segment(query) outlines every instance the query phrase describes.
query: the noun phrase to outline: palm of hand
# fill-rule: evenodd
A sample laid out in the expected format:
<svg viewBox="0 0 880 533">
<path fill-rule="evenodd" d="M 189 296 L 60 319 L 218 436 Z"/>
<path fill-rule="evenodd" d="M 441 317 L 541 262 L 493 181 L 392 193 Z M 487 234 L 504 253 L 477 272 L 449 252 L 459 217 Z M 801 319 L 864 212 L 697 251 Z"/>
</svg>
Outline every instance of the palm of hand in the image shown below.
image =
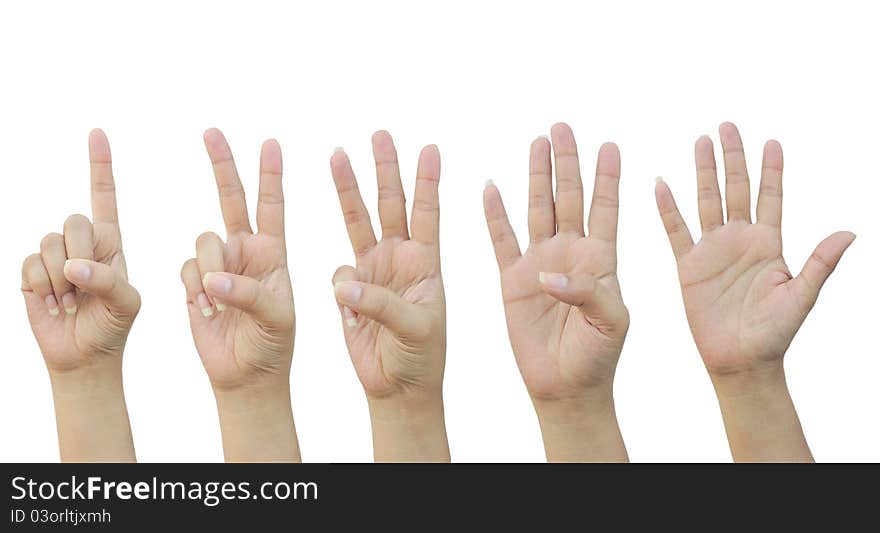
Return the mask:
<svg viewBox="0 0 880 533">
<path fill-rule="evenodd" d="M 391 238 L 384 239 L 358 260 L 357 273 L 358 281 L 382 286 L 392 291 L 430 317 L 426 322 L 432 325 L 430 329 L 415 335 L 403 336 L 374 320 L 359 321 L 356 329 L 347 336 L 348 348 L 357 373 L 367 391 L 376 395 L 386 394 L 410 383 L 424 383 L 426 377 L 442 372 L 442 363 L 445 346 L 435 343 L 438 334 L 445 344 L 445 332 L 437 332 L 445 323 L 445 298 L 435 247 L 416 241 Z"/>
<path fill-rule="evenodd" d="M 798 275 L 793 278 L 782 256 L 782 192 L 783 154 L 779 142 L 769 141 L 765 143 L 755 223 L 751 219 L 750 187 L 741 137 L 733 124 L 725 123 L 718 128 L 724 153 L 726 220 L 722 208 L 722 197 L 718 182 L 713 143 L 706 135 L 698 139 L 695 145 L 700 222 L 703 235 L 696 245 L 669 189 L 662 180 L 658 180 L 655 191 L 658 208 L 678 265 L 679 276 L 687 315 L 692 334 L 709 373 L 733 373 L 743 370 L 753 370 L 762 363 L 781 364 L 784 353 L 818 297 L 819 292 L 855 236 L 849 232 L 837 232 L 820 242 Z"/>
<path fill-rule="evenodd" d="M 59 316 L 51 316 L 43 301 L 31 294 L 27 306 L 30 321 L 39 345 L 48 365 L 53 368 L 72 369 L 88 363 L 95 357 L 121 357 L 128 334 L 134 320 L 133 316 L 121 317 L 114 314 L 99 298 L 84 292 L 77 292 L 77 312 L 67 315 L 63 310 Z M 116 225 L 105 223 L 93 223 L 94 245 L 94 261 L 109 265 L 125 277 L 126 268 L 121 246 L 121 238 Z"/>
<path fill-rule="evenodd" d="M 212 381 L 216 383 L 240 383 L 258 372 L 277 373 L 290 366 L 293 348 L 295 323 L 291 322 L 291 328 L 282 330 L 267 327 L 259 323 L 250 315 L 232 306 L 219 313 L 211 320 L 205 320 L 198 306 L 191 302 L 189 306 L 192 330 L 197 350 Z M 249 277 L 262 282 L 266 288 L 283 297 L 279 301 L 290 302 L 290 313 L 293 314 L 293 303 L 292 289 L 285 259 L 284 242 L 273 236 L 262 234 L 241 234 L 230 235 L 224 254 L 224 271 Z"/>
<path fill-rule="evenodd" d="M 709 369 L 723 371 L 781 358 L 788 347 L 805 315 L 803 308 L 786 284 L 793 278 L 782 256 L 782 243 L 779 228 L 764 224 L 739 221 L 726 224 L 704 234 L 701 240 L 679 260 L 678 267 L 686 312 L 695 341 Z"/>
<path fill-rule="evenodd" d="M 620 291 L 616 274 L 614 245 L 610 242 L 569 233 L 560 233 L 549 239 L 531 245 L 525 254 L 501 272 L 502 290 L 511 344 L 528 390 L 535 396 L 564 397 L 611 378 L 624 341 L 624 335 L 610 336 L 590 324 L 578 308 L 560 301 L 542 290 L 538 281 L 539 272 L 566 272 L 590 274 L 620 297 Z"/>
</svg>

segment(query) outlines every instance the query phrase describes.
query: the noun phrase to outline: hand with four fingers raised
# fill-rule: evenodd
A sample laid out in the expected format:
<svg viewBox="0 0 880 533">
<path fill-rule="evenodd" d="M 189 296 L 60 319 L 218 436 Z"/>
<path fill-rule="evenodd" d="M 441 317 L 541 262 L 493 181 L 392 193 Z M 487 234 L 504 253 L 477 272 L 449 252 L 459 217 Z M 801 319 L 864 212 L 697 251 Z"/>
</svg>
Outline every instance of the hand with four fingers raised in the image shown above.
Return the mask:
<svg viewBox="0 0 880 533">
<path fill-rule="evenodd" d="M 600 148 L 586 235 L 584 225 L 584 199 L 576 143 L 570 127 L 557 123 L 551 130 L 556 179 L 555 198 L 552 185 L 551 142 L 543 136 L 532 142 L 529 167 L 529 244 L 525 253 L 521 252 L 497 187 L 489 181 L 484 192 L 485 213 L 501 276 L 501 287 L 511 344 L 518 366 L 537 411 L 549 461 L 625 461 L 627 457 L 616 419 L 612 391 L 615 370 L 630 321 L 618 284 L 616 249 L 620 156 L 616 145 L 608 143 Z"/>
<path fill-rule="evenodd" d="M 372 138 L 378 184 L 378 210 L 382 233 L 380 241 L 376 240 L 367 210 L 363 203 L 348 156 L 341 149 L 333 153 L 330 163 L 344 218 L 356 259 L 356 266 L 339 267 L 332 279 L 349 353 L 367 396 L 371 415 L 375 458 L 379 461 L 449 461 L 449 455 L 443 411 L 442 386 L 445 358 L 445 299 L 440 267 L 438 186 L 440 174 L 440 155 L 435 145 L 424 147 L 419 158 L 411 220 L 408 226 L 406 205 L 395 148 L 389 133 L 380 130 Z"/>
<path fill-rule="evenodd" d="M 295 321 L 293 297 L 286 255 L 281 151 L 277 142 L 271 139 L 263 144 L 260 159 L 260 179 L 256 221 L 258 233 L 251 230 L 244 192 L 229 146 L 220 131 L 212 129 L 205 132 L 204 141 L 213 166 L 226 233 L 225 241 L 214 233 L 204 233 L 196 240 L 196 257 L 185 262 L 181 276 L 186 289 L 191 328 L 196 347 L 213 387 L 219 410 L 225 457 L 229 461 L 299 461 L 300 457 L 294 426 L 290 401 L 289 378 L 294 343 Z"/>
<path fill-rule="evenodd" d="M 718 394 L 733 454 L 736 460 L 812 460 L 785 383 L 783 357 L 794 336 L 818 298 L 818 292 L 856 236 L 848 232 L 834 233 L 819 244 L 798 275 L 793 276 L 783 258 L 781 228 L 783 155 L 779 142 L 767 141 L 764 150 L 755 222 L 751 220 L 750 187 L 742 141 L 734 124 L 726 123 L 719 127 L 726 176 L 725 191 L 727 218 L 725 223 L 712 142 L 706 135 L 697 140 L 695 148 L 698 199 L 702 236 L 695 244 L 667 185 L 659 179 L 655 190 L 658 207 L 676 259 L 685 309 L 693 337 Z"/>
<path fill-rule="evenodd" d="M 135 457 L 122 385 L 122 357 L 128 334 L 140 308 L 140 295 L 128 282 L 118 218 L 109 144 L 102 130 L 93 130 L 88 138 L 91 169 L 91 197 L 93 221 L 82 215 L 72 215 L 64 223 L 63 234 L 49 233 L 41 242 L 40 253 L 29 256 L 24 262 L 22 288 L 30 323 L 49 370 L 54 395 L 61 457 L 65 461 L 133 461 Z"/>
</svg>

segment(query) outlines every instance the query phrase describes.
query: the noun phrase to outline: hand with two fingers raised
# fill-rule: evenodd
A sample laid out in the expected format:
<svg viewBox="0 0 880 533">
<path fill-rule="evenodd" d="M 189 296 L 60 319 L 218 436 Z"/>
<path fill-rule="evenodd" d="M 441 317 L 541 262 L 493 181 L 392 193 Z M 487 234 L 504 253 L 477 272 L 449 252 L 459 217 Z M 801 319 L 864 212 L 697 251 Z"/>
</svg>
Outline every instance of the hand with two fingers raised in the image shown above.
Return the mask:
<svg viewBox="0 0 880 533">
<path fill-rule="evenodd" d="M 299 461 L 299 456 L 290 403 L 289 378 L 294 343 L 295 319 L 292 288 L 288 271 L 285 239 L 281 149 L 277 142 L 271 139 L 263 144 L 260 159 L 260 179 L 256 234 L 251 229 L 244 192 L 229 146 L 220 131 L 212 129 L 204 133 L 205 144 L 213 166 L 226 233 L 225 241 L 214 233 L 204 233 L 196 240 L 196 257 L 185 262 L 181 275 L 186 290 L 191 329 L 196 347 L 215 392 L 219 410 L 226 458 L 230 461 Z"/>
</svg>

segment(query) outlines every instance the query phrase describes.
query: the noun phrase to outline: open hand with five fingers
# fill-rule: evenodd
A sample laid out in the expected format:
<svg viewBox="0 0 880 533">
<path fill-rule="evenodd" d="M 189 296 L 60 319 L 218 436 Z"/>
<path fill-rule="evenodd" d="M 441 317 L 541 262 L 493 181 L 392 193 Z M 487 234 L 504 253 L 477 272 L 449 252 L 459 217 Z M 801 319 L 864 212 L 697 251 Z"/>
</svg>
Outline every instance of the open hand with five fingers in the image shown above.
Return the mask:
<svg viewBox="0 0 880 533">
<path fill-rule="evenodd" d="M 378 461 L 443 461 L 449 459 L 442 403 L 442 385 L 445 360 L 445 299 L 440 267 L 439 234 L 439 197 L 440 157 L 436 146 L 425 146 L 419 157 L 411 219 L 408 226 L 405 197 L 401 181 L 396 149 L 388 132 L 379 131 L 372 138 L 378 185 L 378 208 L 382 234 L 377 243 L 367 210 L 362 200 L 348 156 L 340 149 L 333 154 L 330 164 L 348 233 L 355 254 L 356 266 L 341 266 L 332 277 L 347 346 L 356 371 L 367 395 L 373 428 L 374 454 Z"/>
<path fill-rule="evenodd" d="M 630 322 L 616 275 L 617 258 L 616 249 L 620 156 L 617 147 L 609 142 L 600 148 L 586 235 L 584 229 L 584 199 L 576 142 L 567 124 L 555 124 L 551 130 L 556 179 L 555 199 L 552 184 L 551 142 L 542 136 L 532 143 L 529 166 L 529 246 L 522 254 L 496 186 L 489 182 L 484 192 L 485 213 L 501 276 L 502 294 L 511 344 L 518 366 L 538 413 L 548 459 L 565 461 L 588 460 L 627 460 L 614 413 L 612 390 L 615 369 Z"/>
<path fill-rule="evenodd" d="M 292 289 L 287 264 L 285 237 L 281 149 L 276 141 L 268 140 L 263 144 L 260 158 L 259 199 L 257 205 L 257 234 L 251 230 L 244 192 L 229 146 L 220 131 L 212 129 L 204 133 L 205 144 L 213 166 L 227 237 L 225 243 L 216 233 L 204 233 L 196 240 L 196 257 L 185 262 L 181 276 L 186 289 L 191 328 L 195 344 L 215 392 L 219 410 L 226 458 L 230 461 L 299 461 L 299 456 L 290 403 L 289 378 L 294 342 L 295 320 Z"/>
<path fill-rule="evenodd" d="M 93 130 L 89 137 L 92 220 L 82 215 L 71 215 L 64 223 L 63 234 L 51 233 L 45 236 L 40 245 L 40 253 L 31 255 L 24 261 L 22 289 L 31 326 L 47 365 L 52 383 L 62 461 L 133 461 L 135 457 L 122 386 L 122 355 L 129 332 L 140 308 L 140 295 L 128 282 L 119 226 L 109 143 L 102 130 Z"/>
<path fill-rule="evenodd" d="M 851 232 L 835 232 L 819 244 L 798 275 L 794 277 L 783 259 L 781 230 L 783 157 L 780 143 L 771 140 L 765 143 L 755 223 L 751 216 L 750 187 L 742 141 L 734 124 L 724 123 L 719 129 L 724 157 L 727 221 L 724 220 L 712 141 L 706 135 L 697 140 L 695 150 L 699 212 L 702 237 L 695 244 L 667 185 L 660 179 L 656 186 L 656 199 L 677 263 L 686 313 L 694 339 L 719 396 L 734 458 L 744 460 L 810 460 L 811 456 L 785 385 L 783 357 L 797 331 L 816 301 L 821 288 L 855 237 Z"/>
</svg>

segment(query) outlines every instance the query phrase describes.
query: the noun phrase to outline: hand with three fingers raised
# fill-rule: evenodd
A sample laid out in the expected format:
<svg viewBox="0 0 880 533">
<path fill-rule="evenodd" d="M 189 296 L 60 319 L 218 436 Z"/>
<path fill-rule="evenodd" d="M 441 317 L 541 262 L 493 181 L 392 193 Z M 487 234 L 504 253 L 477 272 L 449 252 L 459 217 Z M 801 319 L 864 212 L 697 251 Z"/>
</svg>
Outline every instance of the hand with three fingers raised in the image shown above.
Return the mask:
<svg viewBox="0 0 880 533">
<path fill-rule="evenodd" d="M 205 132 L 204 141 L 213 166 L 227 236 L 225 242 L 215 233 L 204 233 L 196 240 L 196 257 L 185 262 L 181 275 L 186 291 L 191 328 L 196 347 L 212 385 L 217 402 L 226 461 L 232 462 L 299 461 L 300 457 L 291 408 L 289 377 L 294 343 L 295 323 L 293 297 L 286 255 L 281 151 L 277 142 L 271 139 L 263 144 L 260 159 L 259 199 L 257 205 L 257 234 L 251 229 L 244 192 L 229 146 L 220 131 L 212 129 Z"/>
<path fill-rule="evenodd" d="M 793 276 L 783 258 L 781 229 L 783 156 L 779 142 L 769 141 L 765 144 L 755 223 L 751 217 L 749 180 L 742 141 L 734 124 L 724 123 L 719 128 L 724 160 L 727 219 L 725 223 L 712 142 L 706 135 L 697 140 L 695 148 L 699 213 L 703 236 L 695 244 L 667 185 L 659 179 L 655 189 L 657 204 L 675 256 L 687 316 L 693 337 L 716 390 L 735 461 L 812 461 L 811 456 L 785 382 L 782 357 L 818 297 L 820 289 L 856 236 L 846 231 L 833 234 L 820 243 L 797 276 Z"/>
<path fill-rule="evenodd" d="M 408 226 L 406 205 L 395 148 L 389 133 L 382 131 L 375 133 L 372 140 L 378 182 L 378 209 L 382 232 L 381 240 L 377 241 L 348 157 L 341 149 L 333 154 L 330 164 L 349 236 L 355 254 L 356 266 L 341 266 L 332 278 L 349 353 L 367 396 L 371 416 L 375 460 L 380 461 L 449 461 L 449 454 L 444 418 L 442 387 L 445 359 L 445 298 L 440 268 L 438 183 L 440 174 L 440 155 L 435 145 L 424 147 L 419 158 L 411 220 Z"/>
<path fill-rule="evenodd" d="M 615 414 L 612 390 L 616 366 L 630 321 L 621 296 L 616 270 L 616 249 L 620 155 L 614 143 L 600 147 L 586 235 L 584 225 L 584 198 L 576 144 L 570 127 L 557 123 L 551 130 L 556 179 L 555 198 L 552 185 L 551 141 L 543 137 L 532 142 L 529 167 L 529 246 L 525 253 L 521 252 L 497 187 L 489 181 L 484 192 L 485 213 L 501 276 L 501 286 L 511 345 L 518 365 L 537 412 L 542 431 L 547 457 L 549 461 L 627 461 L 627 456 Z"/>
<path fill-rule="evenodd" d="M 122 384 L 122 357 L 127 337 L 140 308 L 140 295 L 128 282 L 118 218 L 109 144 L 103 131 L 93 130 L 89 138 L 91 173 L 91 197 L 93 221 L 81 215 L 72 215 L 65 221 L 63 234 L 49 233 L 41 242 L 40 253 L 29 256 L 24 262 L 22 288 L 31 327 L 44 357 L 50 375 L 55 403 L 60 452 L 62 461 L 135 461 L 135 455 Z"/>
</svg>

